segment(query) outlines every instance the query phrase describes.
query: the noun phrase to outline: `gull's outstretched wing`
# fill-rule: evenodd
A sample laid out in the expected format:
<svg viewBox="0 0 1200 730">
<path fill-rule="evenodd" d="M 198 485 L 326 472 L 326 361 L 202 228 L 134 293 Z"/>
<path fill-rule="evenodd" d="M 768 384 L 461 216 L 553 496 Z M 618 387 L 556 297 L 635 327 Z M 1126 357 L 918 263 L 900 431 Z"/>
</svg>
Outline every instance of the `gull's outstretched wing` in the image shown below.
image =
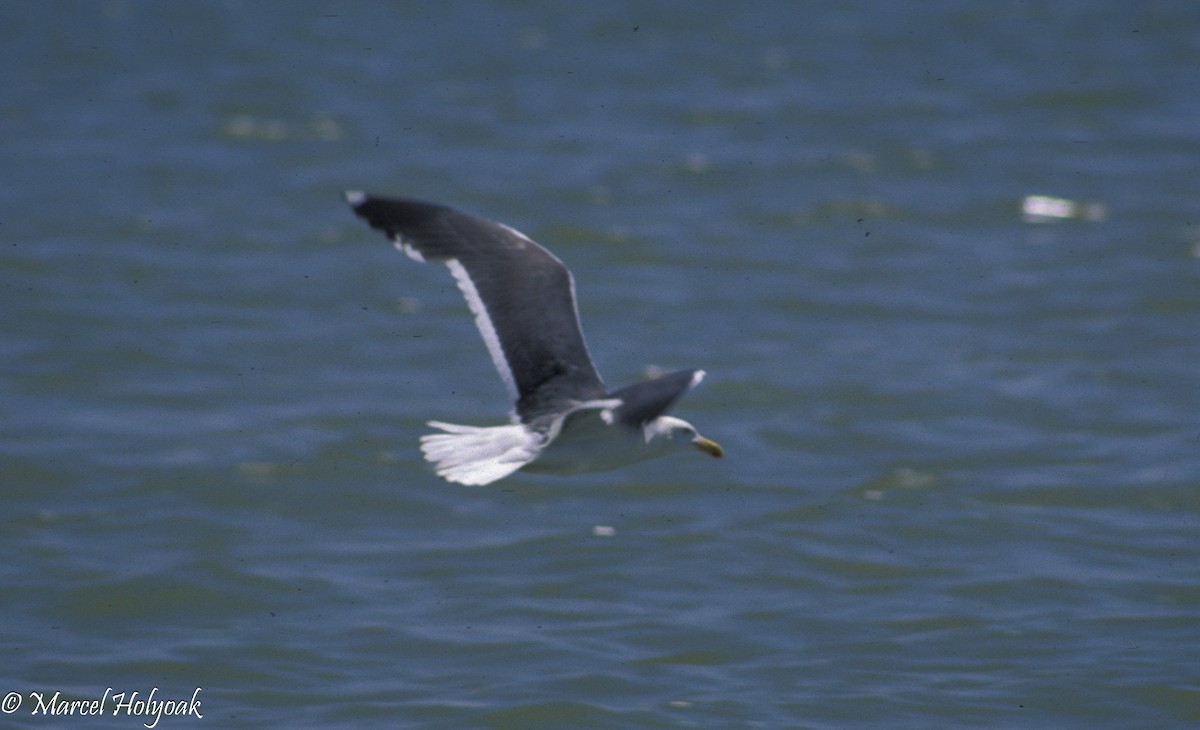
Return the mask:
<svg viewBox="0 0 1200 730">
<path fill-rule="evenodd" d="M 683 394 L 700 383 L 706 373 L 702 370 L 691 369 L 672 372 L 653 379 L 633 384 L 618 390 L 608 396 L 607 398 L 621 400 L 621 405 L 612 410 L 612 418 L 614 422 L 629 428 L 638 427 L 662 414 Z"/>
<path fill-rule="evenodd" d="M 414 200 L 379 197 L 358 192 L 347 192 L 345 197 L 358 215 L 393 239 L 398 248 L 417 261 L 447 264 L 470 308 L 493 361 L 514 400 L 518 416 L 526 422 L 544 414 L 562 410 L 562 404 L 602 397 L 606 391 L 587 350 L 578 318 L 572 275 L 559 259 L 520 232 L 499 223 L 462 213 L 449 207 Z"/>
</svg>

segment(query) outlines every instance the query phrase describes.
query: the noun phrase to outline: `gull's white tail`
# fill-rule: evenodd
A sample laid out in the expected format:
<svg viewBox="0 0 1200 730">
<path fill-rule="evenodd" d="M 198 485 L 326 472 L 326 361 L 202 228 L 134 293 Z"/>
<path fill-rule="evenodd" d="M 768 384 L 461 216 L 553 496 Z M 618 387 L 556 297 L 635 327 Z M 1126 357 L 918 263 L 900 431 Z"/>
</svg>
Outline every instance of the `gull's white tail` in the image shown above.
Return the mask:
<svg viewBox="0 0 1200 730">
<path fill-rule="evenodd" d="M 425 435 L 420 438 L 421 449 L 426 459 L 434 464 L 438 475 L 449 481 L 471 486 L 488 484 L 509 475 L 535 459 L 539 453 L 539 447 L 543 437 L 518 424 L 493 427 L 477 427 L 430 421 L 427 425 L 445 432 Z"/>
</svg>

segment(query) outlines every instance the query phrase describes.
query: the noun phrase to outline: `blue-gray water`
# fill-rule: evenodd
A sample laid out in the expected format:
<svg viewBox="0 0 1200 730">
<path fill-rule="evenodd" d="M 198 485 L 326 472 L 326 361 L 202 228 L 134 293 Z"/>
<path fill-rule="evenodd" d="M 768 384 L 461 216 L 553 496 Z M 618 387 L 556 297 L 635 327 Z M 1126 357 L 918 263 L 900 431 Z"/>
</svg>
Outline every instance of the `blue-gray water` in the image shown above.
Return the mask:
<svg viewBox="0 0 1200 730">
<path fill-rule="evenodd" d="M 0 7 L 0 307 L 0 690 L 22 701 L 3 727 L 139 728 L 144 716 L 37 716 L 34 692 L 87 701 L 112 691 L 201 701 L 204 719 L 163 717 L 158 727 L 353 728 L 1162 728 L 1200 725 L 1200 5 L 1193 2 L 933 2 L 914 3 L 8 3 Z M 445 268 L 413 264 L 352 216 L 339 196 L 346 187 L 435 199 L 515 225 L 557 252 L 575 271 L 588 343 L 610 386 L 637 380 L 649 367 L 705 367 L 709 378 L 674 409 L 727 448 L 722 462 L 691 454 L 571 479 L 521 476 L 478 490 L 441 483 L 421 461 L 416 442 L 428 418 L 485 425 L 505 419 L 504 392 Z M 1076 202 L 1065 218 L 1025 220 L 1021 203 L 1035 194 Z"/>
</svg>

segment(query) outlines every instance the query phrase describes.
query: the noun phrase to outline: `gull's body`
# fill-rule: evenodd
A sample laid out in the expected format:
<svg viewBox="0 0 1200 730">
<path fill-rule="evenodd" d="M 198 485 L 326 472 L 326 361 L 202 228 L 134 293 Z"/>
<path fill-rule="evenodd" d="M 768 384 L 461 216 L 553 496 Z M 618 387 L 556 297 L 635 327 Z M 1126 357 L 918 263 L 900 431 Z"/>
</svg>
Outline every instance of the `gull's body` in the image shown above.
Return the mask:
<svg viewBox="0 0 1200 730">
<path fill-rule="evenodd" d="M 573 278 L 561 261 L 523 234 L 504 225 L 435 204 L 348 192 L 345 196 L 357 215 L 392 238 L 398 248 L 417 261 L 446 263 L 465 297 L 492 359 L 515 403 L 512 424 L 492 427 L 461 426 L 432 421 L 428 424 L 442 432 L 421 437 L 421 449 L 443 479 L 469 485 L 487 484 L 518 471 L 565 474 L 614 468 L 685 448 L 696 448 L 718 458 L 723 452 L 717 444 L 698 435 L 689 423 L 663 414 L 674 401 L 703 378 L 703 370 L 681 370 L 609 393 L 588 355 L 576 308 Z"/>
</svg>

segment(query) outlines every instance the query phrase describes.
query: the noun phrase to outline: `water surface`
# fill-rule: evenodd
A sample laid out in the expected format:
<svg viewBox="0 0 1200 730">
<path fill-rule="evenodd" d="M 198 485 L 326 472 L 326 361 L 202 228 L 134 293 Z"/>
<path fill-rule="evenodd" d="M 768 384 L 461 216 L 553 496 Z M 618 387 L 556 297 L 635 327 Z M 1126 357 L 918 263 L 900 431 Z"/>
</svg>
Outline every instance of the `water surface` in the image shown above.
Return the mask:
<svg viewBox="0 0 1200 730">
<path fill-rule="evenodd" d="M 12 72 L 0 108 L 0 364 L 0 606 L 5 617 L 0 692 L 19 693 L 14 727 L 138 728 L 145 718 L 31 716 L 33 691 L 87 700 L 113 691 L 202 700 L 205 719 L 163 717 L 159 727 L 804 727 L 1188 727 L 1200 721 L 1200 545 L 1200 202 L 1198 10 L 1190 2 L 941 3 L 827 5 L 615 2 L 603 4 L 33 3 L 0 9 L 0 57 Z M 348 212 L 339 196 L 346 187 L 439 200 L 519 227 L 573 267 L 589 346 L 612 387 L 654 368 L 704 367 L 710 376 L 674 410 L 727 448 L 724 461 L 682 456 L 573 479 L 518 476 L 481 490 L 442 484 L 422 462 L 415 443 L 429 418 L 484 424 L 502 421 L 509 404 L 448 274 L 404 259 Z M 1022 201 L 1035 194 L 1076 203 L 1078 215 L 1034 222 L 1022 216 Z"/>
</svg>

